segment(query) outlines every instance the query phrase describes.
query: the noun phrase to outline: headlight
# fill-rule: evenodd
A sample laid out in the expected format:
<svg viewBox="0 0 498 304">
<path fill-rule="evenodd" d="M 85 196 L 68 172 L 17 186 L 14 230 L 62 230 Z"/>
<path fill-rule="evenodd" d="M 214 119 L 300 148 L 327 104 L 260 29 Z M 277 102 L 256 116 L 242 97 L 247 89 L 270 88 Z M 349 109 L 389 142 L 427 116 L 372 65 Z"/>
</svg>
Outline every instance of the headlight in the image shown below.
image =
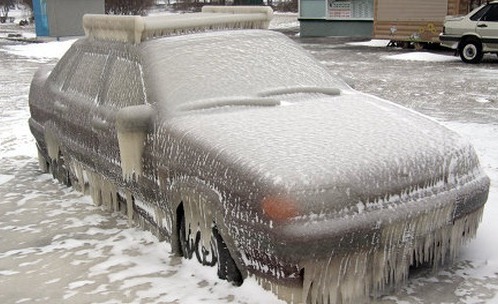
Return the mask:
<svg viewBox="0 0 498 304">
<path fill-rule="evenodd" d="M 282 222 L 291 218 L 298 216 L 300 213 L 296 203 L 290 199 L 279 197 L 270 196 L 263 199 L 261 203 L 262 210 L 267 217 L 276 222 Z"/>
</svg>

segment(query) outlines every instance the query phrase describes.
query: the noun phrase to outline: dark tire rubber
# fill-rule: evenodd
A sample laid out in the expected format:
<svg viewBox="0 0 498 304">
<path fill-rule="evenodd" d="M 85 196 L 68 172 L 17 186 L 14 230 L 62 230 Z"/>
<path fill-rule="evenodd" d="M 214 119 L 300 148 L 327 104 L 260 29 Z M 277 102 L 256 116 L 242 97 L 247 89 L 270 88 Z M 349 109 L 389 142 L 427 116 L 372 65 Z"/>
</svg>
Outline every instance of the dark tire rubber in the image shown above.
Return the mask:
<svg viewBox="0 0 498 304">
<path fill-rule="evenodd" d="M 217 265 L 217 274 L 220 279 L 230 281 L 234 286 L 239 286 L 243 283 L 243 279 L 242 275 L 230 253 L 227 246 L 218 230 L 216 224 L 212 228 L 212 233 L 211 237 L 212 241 L 211 245 L 209 249 L 200 246 L 201 232 L 196 230 L 194 237 L 191 227 L 186 228 L 185 219 L 183 214 L 180 218 L 178 234 L 181 252 L 184 258 L 191 259 L 195 255 L 200 264 L 213 267 Z M 210 256 L 210 259 L 206 259 L 206 256 Z"/>
<path fill-rule="evenodd" d="M 476 38 L 466 38 L 461 44 L 459 50 L 460 58 L 461 58 L 463 62 L 467 63 L 474 64 L 480 63 L 483 57 L 482 44 L 480 40 Z"/>
</svg>

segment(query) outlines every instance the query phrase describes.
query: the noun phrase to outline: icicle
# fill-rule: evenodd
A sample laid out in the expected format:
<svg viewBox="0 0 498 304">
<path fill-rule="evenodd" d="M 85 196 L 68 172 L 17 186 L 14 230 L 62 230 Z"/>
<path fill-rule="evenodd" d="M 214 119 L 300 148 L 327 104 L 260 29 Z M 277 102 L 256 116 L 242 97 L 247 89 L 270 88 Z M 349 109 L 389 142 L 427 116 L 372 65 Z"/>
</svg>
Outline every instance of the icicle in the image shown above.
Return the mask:
<svg viewBox="0 0 498 304">
<path fill-rule="evenodd" d="M 47 130 L 44 135 L 45 135 L 45 140 L 47 148 L 48 155 L 51 160 L 57 160 L 57 159 L 59 155 L 59 150 L 60 148 L 56 137 L 51 131 Z"/>
<path fill-rule="evenodd" d="M 459 247 L 474 236 L 482 215 L 483 207 L 452 223 L 453 208 L 451 204 L 431 211 L 426 211 L 403 222 L 391 223 L 382 228 L 380 244 L 369 249 L 353 251 L 345 251 L 339 254 L 332 254 L 327 258 L 303 261 L 301 266 L 304 267 L 304 277 L 302 289 L 302 300 L 289 303 L 331 304 L 366 303 L 370 302 L 370 295 L 378 296 L 388 287 L 396 288 L 407 281 L 410 266 L 430 262 L 435 268 L 439 265 L 455 259 Z"/>
<path fill-rule="evenodd" d="M 121 164 L 124 180 L 130 180 L 135 179 L 142 174 L 142 155 L 144 148 L 144 144 L 146 137 L 146 133 L 142 132 L 118 132 L 118 138 L 121 160 Z"/>
<path fill-rule="evenodd" d="M 206 248 L 210 248 L 213 220 L 214 220 L 212 212 L 208 203 L 206 199 L 200 195 L 193 193 L 192 195 L 185 198 L 183 202 L 184 206 L 184 210 L 185 222 L 186 226 L 191 228 L 193 232 L 200 231 L 201 235 L 200 246 L 204 246 Z"/>
<path fill-rule="evenodd" d="M 126 189 L 126 194 L 127 212 L 128 222 L 130 226 L 133 222 L 134 211 L 133 204 L 133 197 L 131 192 L 127 190 Z"/>
<path fill-rule="evenodd" d="M 42 155 L 40 151 L 38 151 L 38 162 L 40 170 L 44 173 L 47 173 L 49 170 L 49 168 L 47 164 L 47 159 L 46 161 L 43 155 Z"/>
</svg>

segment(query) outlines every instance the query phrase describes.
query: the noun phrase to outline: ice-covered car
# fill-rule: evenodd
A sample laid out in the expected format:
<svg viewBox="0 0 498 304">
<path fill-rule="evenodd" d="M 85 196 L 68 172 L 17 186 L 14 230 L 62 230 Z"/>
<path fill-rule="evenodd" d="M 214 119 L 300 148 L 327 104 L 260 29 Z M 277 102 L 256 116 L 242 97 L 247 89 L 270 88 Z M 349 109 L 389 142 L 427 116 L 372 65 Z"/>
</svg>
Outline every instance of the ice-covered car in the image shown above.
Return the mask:
<svg viewBox="0 0 498 304">
<path fill-rule="evenodd" d="M 464 63 L 477 63 L 481 62 L 484 53 L 498 53 L 498 1 L 494 1 L 481 6 L 477 8 L 465 16 L 447 17 L 444 23 L 443 32 L 440 36 L 441 45 L 456 50 Z"/>
<path fill-rule="evenodd" d="M 161 17 L 84 16 L 86 37 L 76 42 L 54 67 L 43 68 L 34 76 L 29 96 L 31 116 L 29 123 L 37 143 L 41 167 L 63 182 L 90 193 L 96 203 L 126 214 L 171 243 L 174 252 L 207 265 L 217 265 L 219 276 L 240 285 L 247 276 L 253 276 L 265 287 L 291 303 L 363 303 L 389 286 L 402 284 L 407 277 L 410 265 L 425 263 L 440 264 L 453 258 L 461 244 L 475 234 L 488 193 L 490 179 L 481 171 L 475 151 L 470 144 L 436 122 L 411 110 L 352 89 L 283 34 L 255 27 L 266 27 L 272 12 L 265 8 L 240 8 L 237 14 L 226 13 L 234 8 L 210 8 L 199 14 Z"/>
</svg>

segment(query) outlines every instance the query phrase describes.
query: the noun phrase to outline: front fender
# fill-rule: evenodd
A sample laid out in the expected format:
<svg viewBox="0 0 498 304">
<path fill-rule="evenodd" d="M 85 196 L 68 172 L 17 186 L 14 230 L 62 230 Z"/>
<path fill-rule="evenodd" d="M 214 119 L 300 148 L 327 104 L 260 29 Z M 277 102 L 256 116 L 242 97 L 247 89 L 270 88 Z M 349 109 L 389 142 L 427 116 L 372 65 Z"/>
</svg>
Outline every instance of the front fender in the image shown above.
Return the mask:
<svg viewBox="0 0 498 304">
<path fill-rule="evenodd" d="M 247 277 L 247 271 L 240 252 L 235 242 L 230 233 L 227 212 L 224 207 L 223 201 L 224 199 L 222 193 L 214 186 L 203 180 L 196 177 L 179 177 L 169 182 L 166 198 L 166 201 L 169 202 L 171 209 L 174 213 L 173 220 L 173 232 L 171 238 L 171 243 L 172 249 L 175 254 L 181 254 L 180 242 L 178 237 L 179 221 L 179 216 L 178 211 L 181 204 L 185 204 L 191 201 L 195 201 L 204 205 L 205 209 L 209 211 L 213 218 L 217 226 L 218 230 L 238 268 L 241 272 L 243 277 Z"/>
</svg>

